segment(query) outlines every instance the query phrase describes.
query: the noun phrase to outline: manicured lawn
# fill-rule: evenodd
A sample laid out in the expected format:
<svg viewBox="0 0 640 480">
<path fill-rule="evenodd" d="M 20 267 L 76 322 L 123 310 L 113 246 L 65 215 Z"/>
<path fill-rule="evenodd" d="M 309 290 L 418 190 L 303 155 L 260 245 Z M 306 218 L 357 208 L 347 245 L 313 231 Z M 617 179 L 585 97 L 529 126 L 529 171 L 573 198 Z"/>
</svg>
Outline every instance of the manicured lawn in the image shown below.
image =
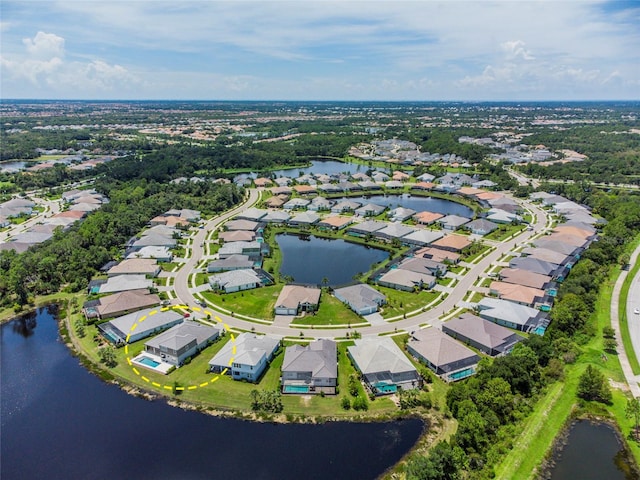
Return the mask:
<svg viewBox="0 0 640 480">
<path fill-rule="evenodd" d="M 282 285 L 273 285 L 245 291 L 227 294 L 215 293 L 211 291 L 202 292 L 203 296 L 214 304 L 231 311 L 239 314 L 261 319 L 273 319 L 275 303 L 282 288 Z"/>
<path fill-rule="evenodd" d="M 499 228 L 488 234 L 484 238 L 488 240 L 501 241 L 505 239 L 518 232 L 522 231 L 525 227 L 524 225 L 520 225 L 500 224 Z"/>
<path fill-rule="evenodd" d="M 464 261 L 469 263 L 473 263 L 474 261 L 480 257 L 485 255 L 491 248 L 490 246 L 486 245 L 485 246 L 475 253 L 468 256 L 464 258 Z"/>
<path fill-rule="evenodd" d="M 626 306 L 628 297 L 629 287 L 640 267 L 640 262 L 636 262 L 632 269 L 628 273 L 620 293 L 619 306 L 619 317 L 622 341 L 631 367 L 634 374 L 640 373 L 640 365 L 631 341 L 628 326 L 628 319 L 626 313 Z M 634 241 L 632 247 L 635 248 L 640 241 Z M 620 271 L 616 268 L 616 272 Z"/>
<path fill-rule="evenodd" d="M 383 306 L 382 317 L 389 318 L 405 314 L 420 309 L 435 300 L 440 294 L 440 292 L 423 290 L 419 292 L 406 292 L 384 287 L 377 286 L 376 288 L 387 297 L 387 304 Z"/>
<path fill-rule="evenodd" d="M 306 325 L 348 325 L 362 323 L 364 322 L 363 318 L 359 316 L 331 294 L 324 291 L 321 296 L 319 308 L 315 315 L 306 315 L 301 318 L 297 318 L 291 323 Z"/>
<path fill-rule="evenodd" d="M 173 269 L 181 264 L 173 262 L 161 262 L 159 264 L 163 271 L 172 271 Z"/>
</svg>

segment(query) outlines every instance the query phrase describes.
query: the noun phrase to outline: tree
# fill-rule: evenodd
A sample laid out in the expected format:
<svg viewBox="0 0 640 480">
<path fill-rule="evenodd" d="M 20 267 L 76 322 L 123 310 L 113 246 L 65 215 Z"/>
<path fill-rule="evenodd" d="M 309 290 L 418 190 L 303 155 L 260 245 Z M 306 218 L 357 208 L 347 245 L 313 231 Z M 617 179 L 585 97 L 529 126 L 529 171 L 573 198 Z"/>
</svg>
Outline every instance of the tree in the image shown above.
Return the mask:
<svg viewBox="0 0 640 480">
<path fill-rule="evenodd" d="M 635 439 L 638 440 L 639 436 L 640 422 L 640 400 L 637 398 L 632 398 L 627 401 L 625 412 L 625 416 L 628 418 L 633 418 L 634 420 Z"/>
<path fill-rule="evenodd" d="M 99 349 L 98 354 L 101 362 L 105 364 L 107 367 L 112 368 L 117 365 L 117 361 L 115 351 L 113 347 L 109 345 Z"/>
<path fill-rule="evenodd" d="M 410 458 L 407 464 L 406 471 L 406 476 L 407 480 L 455 480 L 459 478 L 459 469 L 464 465 L 464 454 L 460 449 L 452 446 L 447 442 L 440 442 L 431 450 L 428 457 L 420 455 L 416 455 Z"/>
<path fill-rule="evenodd" d="M 589 365 L 580 377 L 577 392 L 578 397 L 590 401 L 596 401 L 601 403 L 610 404 L 612 399 L 611 391 L 606 378 L 600 370 Z"/>
<path fill-rule="evenodd" d="M 610 353 L 615 353 L 617 349 L 617 341 L 613 338 L 605 338 L 603 342 L 604 350 Z"/>
</svg>

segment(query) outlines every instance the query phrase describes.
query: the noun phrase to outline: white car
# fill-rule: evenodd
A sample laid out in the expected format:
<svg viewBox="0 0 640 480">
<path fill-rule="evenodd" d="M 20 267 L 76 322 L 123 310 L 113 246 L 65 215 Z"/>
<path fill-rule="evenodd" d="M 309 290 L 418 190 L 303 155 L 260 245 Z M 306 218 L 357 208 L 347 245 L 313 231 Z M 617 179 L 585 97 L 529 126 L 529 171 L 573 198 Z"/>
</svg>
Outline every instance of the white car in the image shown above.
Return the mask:
<svg viewBox="0 0 640 480">
<path fill-rule="evenodd" d="M 638 315 L 639 313 L 640 315 L 640 310 L 639 308 L 635 308 L 634 310 L 634 314 Z"/>
</svg>

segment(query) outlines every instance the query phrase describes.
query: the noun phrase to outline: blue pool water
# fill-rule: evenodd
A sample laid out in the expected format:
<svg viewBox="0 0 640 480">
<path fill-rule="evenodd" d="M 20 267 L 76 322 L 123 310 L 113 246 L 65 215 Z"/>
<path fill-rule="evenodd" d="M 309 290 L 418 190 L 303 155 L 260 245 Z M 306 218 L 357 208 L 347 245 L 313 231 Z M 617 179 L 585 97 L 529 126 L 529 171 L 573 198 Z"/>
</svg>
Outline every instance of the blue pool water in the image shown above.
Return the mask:
<svg viewBox="0 0 640 480">
<path fill-rule="evenodd" d="M 154 368 L 160 365 L 160 363 L 148 357 L 142 357 L 137 360 L 138 362 L 150 367 Z"/>
<path fill-rule="evenodd" d="M 310 387 L 306 386 L 290 385 L 285 385 L 283 389 L 284 393 L 308 393 Z"/>
</svg>

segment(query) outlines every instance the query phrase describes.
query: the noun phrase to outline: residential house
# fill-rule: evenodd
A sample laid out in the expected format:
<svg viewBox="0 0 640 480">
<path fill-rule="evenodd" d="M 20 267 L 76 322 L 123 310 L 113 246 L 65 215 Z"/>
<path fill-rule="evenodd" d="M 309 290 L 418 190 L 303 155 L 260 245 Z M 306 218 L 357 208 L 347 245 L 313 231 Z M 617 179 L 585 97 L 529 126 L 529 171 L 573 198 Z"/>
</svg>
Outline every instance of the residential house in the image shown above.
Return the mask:
<svg viewBox="0 0 640 480">
<path fill-rule="evenodd" d="M 264 336 L 246 332 L 240 334 L 233 340 L 227 342 L 209 362 L 210 370 L 217 373 L 229 373 L 234 380 L 244 380 L 253 383 L 257 383 L 268 364 L 273 358 L 280 345 L 280 339 L 270 336 Z"/>
<path fill-rule="evenodd" d="M 551 276 L 536 273 L 522 269 L 512 268 L 503 268 L 498 273 L 498 277 L 501 281 L 525 286 L 537 289 L 544 290 L 554 285 L 553 280 Z"/>
<path fill-rule="evenodd" d="M 286 348 L 283 361 L 281 382 L 283 393 L 336 394 L 338 372 L 337 355 L 337 345 L 335 341 L 326 339 L 318 339 L 305 346 L 299 345 L 293 345 Z"/>
<path fill-rule="evenodd" d="M 155 259 L 159 262 L 171 262 L 173 258 L 173 255 L 167 247 L 155 246 L 147 246 L 135 251 L 130 253 L 125 257 L 128 259 L 138 258 Z"/>
<path fill-rule="evenodd" d="M 452 234 L 450 234 L 432 243 L 432 246 L 440 249 L 458 253 L 462 251 L 467 247 L 473 243 L 467 236 Z"/>
<path fill-rule="evenodd" d="M 245 242 L 240 241 L 236 242 L 231 242 L 223 244 L 218 251 L 218 259 L 224 259 L 233 255 L 245 255 L 253 260 L 260 259 L 261 245 L 258 241 Z"/>
<path fill-rule="evenodd" d="M 133 274 L 129 275 L 125 274 L 121 274 L 115 276 L 109 277 L 106 282 L 101 285 L 99 291 L 100 294 L 113 293 L 130 290 L 148 289 L 153 287 L 153 281 L 149 279 L 143 274 Z"/>
<path fill-rule="evenodd" d="M 101 334 L 108 340 L 118 346 L 128 343 L 133 343 L 149 336 L 183 322 L 183 315 L 175 310 L 146 309 L 124 315 L 117 317 L 105 323 L 98 324 L 98 328 Z"/>
<path fill-rule="evenodd" d="M 320 219 L 319 215 L 313 212 L 309 211 L 307 212 L 303 212 L 299 213 L 289 220 L 289 225 L 306 226 L 316 224 Z"/>
<path fill-rule="evenodd" d="M 459 317 L 445 322 L 442 326 L 442 331 L 454 338 L 473 347 L 482 352 L 490 356 L 495 356 L 508 354 L 518 342 L 524 340 L 524 337 L 502 326 L 469 313 L 465 313 Z"/>
<path fill-rule="evenodd" d="M 439 223 L 443 229 L 453 231 L 470 222 L 469 218 L 451 214 L 453 215 L 448 215 L 438 220 L 438 224 Z"/>
<path fill-rule="evenodd" d="M 529 333 L 530 332 L 536 333 L 543 332 L 546 327 L 548 322 L 544 314 L 539 310 L 510 301 L 488 297 L 484 297 L 481 301 L 477 303 L 478 315 L 483 318 L 509 328 Z"/>
<path fill-rule="evenodd" d="M 308 206 L 308 210 L 317 211 L 327 211 L 331 210 L 331 208 L 334 202 L 330 201 L 323 197 L 318 196 L 318 197 L 313 198 Z"/>
<path fill-rule="evenodd" d="M 348 200 L 344 200 L 334 204 L 331 208 L 331 212 L 336 213 L 340 213 L 353 212 L 363 205 L 359 202 Z"/>
<path fill-rule="evenodd" d="M 335 216 L 331 216 L 320 220 L 317 224 L 320 228 L 336 230 L 340 230 L 345 228 L 354 222 L 352 217 Z"/>
<path fill-rule="evenodd" d="M 475 352 L 456 341 L 435 327 L 432 327 L 412 332 L 407 345 L 408 352 L 446 381 L 455 381 L 463 379 L 475 373 L 480 358 Z"/>
<path fill-rule="evenodd" d="M 290 200 L 286 202 L 283 206 L 283 210 L 295 210 L 306 209 L 309 204 L 310 204 L 310 200 L 305 199 L 297 197 Z"/>
<path fill-rule="evenodd" d="M 251 242 L 255 241 L 256 237 L 256 233 L 254 231 L 242 230 L 232 230 L 226 231 L 219 232 L 218 236 L 219 240 L 221 240 L 226 243 L 239 242 Z"/>
<path fill-rule="evenodd" d="M 312 312 L 317 310 L 319 303 L 321 294 L 321 290 L 317 288 L 293 285 L 285 285 L 282 289 L 275 304 L 275 311 L 276 315 L 297 315 L 302 312 Z"/>
<path fill-rule="evenodd" d="M 434 287 L 436 283 L 436 278 L 431 275 L 398 268 L 394 268 L 389 270 L 377 279 L 376 283 L 381 286 L 392 288 L 397 290 L 410 291 L 420 290 L 424 288 L 429 289 Z"/>
<path fill-rule="evenodd" d="M 437 262 L 446 264 L 448 263 L 453 264 L 457 264 L 459 261 L 461 256 L 460 254 L 437 248 L 431 247 L 426 247 L 420 249 L 415 252 L 414 257 L 421 257 L 429 259 Z"/>
<path fill-rule="evenodd" d="M 88 321 L 96 319 L 105 319 L 120 316 L 135 311 L 160 304 L 160 299 L 158 295 L 149 293 L 148 289 L 136 290 L 126 291 L 104 296 L 98 299 L 87 302 L 83 305 L 83 312 Z"/>
<path fill-rule="evenodd" d="M 234 270 L 216 274 L 209 277 L 209 283 L 212 289 L 226 293 L 230 293 L 252 289 L 261 285 L 261 280 L 254 270 L 246 269 L 242 269 L 240 270 Z"/>
<path fill-rule="evenodd" d="M 233 220 L 227 221 L 224 225 L 225 229 L 228 231 L 244 230 L 249 231 L 257 231 L 259 227 L 259 223 L 255 221 L 240 219 Z"/>
<path fill-rule="evenodd" d="M 427 275 L 440 276 L 444 275 L 447 271 L 447 267 L 445 264 L 429 259 L 422 257 L 408 257 L 398 264 L 398 268 L 415 272 Z"/>
<path fill-rule="evenodd" d="M 376 312 L 380 306 L 386 303 L 386 297 L 369 285 L 363 284 L 356 284 L 356 285 L 340 288 L 334 290 L 334 296 L 348 306 L 355 312 L 360 315 L 367 315 Z"/>
<path fill-rule="evenodd" d="M 260 220 L 269 223 L 285 223 L 291 218 L 288 213 L 281 211 L 277 211 L 271 210 Z"/>
<path fill-rule="evenodd" d="M 405 236 L 415 232 L 415 229 L 400 223 L 389 223 L 386 227 L 375 232 L 375 236 L 381 238 L 385 240 L 391 241 L 395 239 L 400 239 Z"/>
<path fill-rule="evenodd" d="M 210 273 L 235 270 L 250 269 L 254 267 L 254 261 L 250 259 L 247 255 L 238 254 L 236 255 L 231 255 L 223 259 L 211 261 L 207 267 L 207 272 Z"/>
<path fill-rule="evenodd" d="M 217 325 L 213 326 L 204 325 L 193 321 L 185 320 L 153 338 L 145 343 L 145 351 L 160 357 L 162 361 L 177 366 L 182 365 L 186 359 L 192 357 L 205 348 L 212 342 L 219 337 L 221 331 L 221 327 Z"/>
<path fill-rule="evenodd" d="M 243 211 L 236 216 L 237 219 L 241 219 L 248 220 L 256 222 L 261 221 L 261 219 L 267 215 L 268 211 L 263 209 L 259 209 L 254 207 L 252 207 Z M 243 228 L 241 229 L 245 230 L 248 228 Z"/>
<path fill-rule="evenodd" d="M 477 219 L 466 224 L 465 227 L 470 230 L 472 234 L 484 236 L 490 233 L 498 228 L 498 225 L 495 223 L 485 219 Z"/>
<path fill-rule="evenodd" d="M 126 259 L 111 268 L 107 271 L 107 275 L 111 277 L 119 275 L 144 275 L 150 277 L 157 277 L 161 270 L 160 267 L 155 259 L 144 259 L 135 258 L 131 259 Z"/>
<path fill-rule="evenodd" d="M 366 204 L 360 207 L 355 210 L 355 214 L 360 217 L 364 217 L 375 216 L 380 215 L 387 207 L 371 203 Z"/>
<path fill-rule="evenodd" d="M 490 283 L 489 292 L 490 294 L 502 299 L 533 307 L 543 302 L 545 295 L 544 290 L 511 283 L 496 281 Z"/>
<path fill-rule="evenodd" d="M 422 246 L 428 245 L 444 237 L 444 233 L 442 231 L 428 230 L 417 230 L 409 234 L 402 237 L 402 242 L 406 244 Z"/>
<path fill-rule="evenodd" d="M 368 388 L 376 395 L 395 393 L 399 390 L 409 390 L 421 387 L 421 378 L 417 370 L 391 337 L 372 337 L 355 340 L 355 345 L 348 347 L 348 354 L 355 368 L 361 373 Z"/>
<path fill-rule="evenodd" d="M 391 220 L 395 222 L 402 222 L 410 218 L 417 213 L 414 210 L 402 207 L 398 207 L 393 209 L 388 212 L 388 215 Z"/>
<path fill-rule="evenodd" d="M 426 211 L 422 211 L 415 214 L 412 218 L 419 224 L 426 225 L 430 225 L 445 216 L 441 214 L 433 212 Z"/>
<path fill-rule="evenodd" d="M 346 232 L 350 235 L 364 237 L 368 235 L 374 234 L 374 232 L 378 231 L 386 227 L 388 223 L 372 220 L 356 223 L 350 226 Z"/>
</svg>

